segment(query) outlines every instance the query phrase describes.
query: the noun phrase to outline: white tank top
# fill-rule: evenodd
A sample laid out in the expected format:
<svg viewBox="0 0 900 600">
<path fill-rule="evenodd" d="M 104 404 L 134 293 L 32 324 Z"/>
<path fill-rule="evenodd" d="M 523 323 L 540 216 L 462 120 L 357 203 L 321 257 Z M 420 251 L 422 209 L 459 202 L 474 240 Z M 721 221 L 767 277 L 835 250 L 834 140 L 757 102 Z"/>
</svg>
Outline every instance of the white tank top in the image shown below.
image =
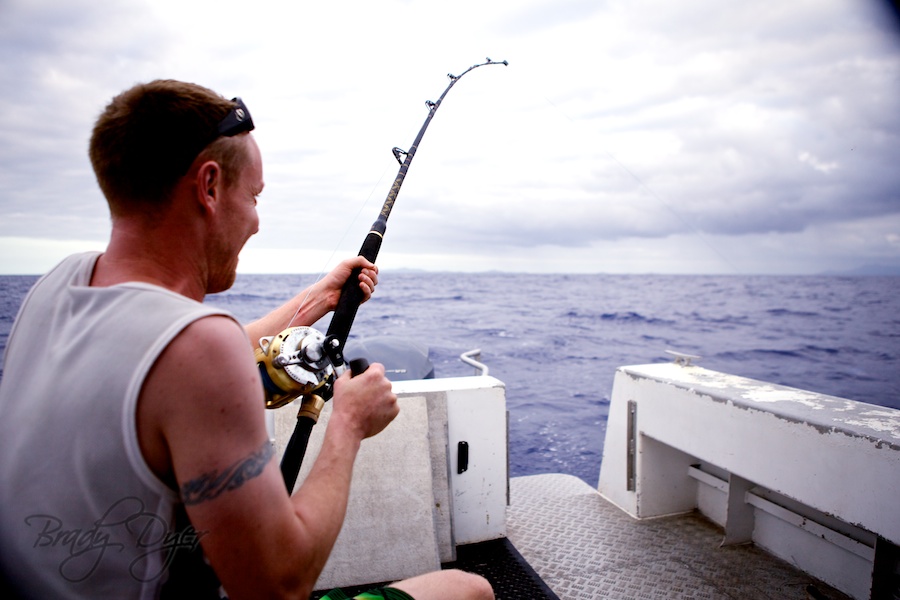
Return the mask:
<svg viewBox="0 0 900 600">
<path fill-rule="evenodd" d="M 192 544 L 191 531 L 173 531 L 173 508 L 179 501 L 178 495 L 154 475 L 140 452 L 136 427 L 136 403 L 146 375 L 164 348 L 190 323 L 210 315 L 231 315 L 151 284 L 130 283 L 107 287 L 88 287 L 98 253 L 72 255 L 44 277 L 29 292 L 9 336 L 0 388 L 0 560 L 3 573 L 36 598 L 156 598 L 166 575 L 167 561 L 175 544 Z"/>
</svg>

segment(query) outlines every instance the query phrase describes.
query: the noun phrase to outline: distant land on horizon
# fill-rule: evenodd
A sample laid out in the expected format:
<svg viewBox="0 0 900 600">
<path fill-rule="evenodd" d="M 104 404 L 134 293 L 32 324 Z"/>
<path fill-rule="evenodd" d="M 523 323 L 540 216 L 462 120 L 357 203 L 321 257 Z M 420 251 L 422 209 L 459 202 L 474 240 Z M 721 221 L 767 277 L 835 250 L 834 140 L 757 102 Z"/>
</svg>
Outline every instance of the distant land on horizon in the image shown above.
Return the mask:
<svg viewBox="0 0 900 600">
<path fill-rule="evenodd" d="M 606 272 L 588 273 L 534 273 L 549 275 L 617 275 L 684 276 L 726 276 L 730 275 L 745 276 L 800 277 L 831 276 L 900 276 L 900 265 L 869 264 L 853 268 L 840 270 L 834 269 L 808 274 L 738 273 L 728 274 L 724 273 L 710 274 L 682 273 L 610 273 Z M 382 268 L 382 273 L 403 274 L 435 274 L 444 272 L 451 273 L 456 271 L 446 271 L 415 268 L 397 267 L 399 268 Z M 519 272 L 492 269 L 483 271 L 462 271 L 461 273 L 484 275 L 514 274 Z M 274 275 L 287 275 L 316 276 L 316 273 L 245 273 L 239 272 L 237 276 Z M 20 273 L 0 273 L 0 277 L 16 276 L 31 277 L 40 277 L 43 273 L 24 274 Z"/>
<path fill-rule="evenodd" d="M 895 266 L 889 265 L 875 265 L 869 264 L 850 269 L 836 270 L 828 270 L 817 273 L 807 274 L 780 274 L 762 273 L 740 274 L 738 275 L 754 275 L 788 277 L 799 276 L 900 276 L 900 265 Z M 416 268 L 400 268 L 383 269 L 384 272 L 400 274 L 437 273 L 442 272 Z M 487 270 L 469 273 L 487 275 L 508 273 L 501 270 Z M 651 275 L 694 276 L 698 274 L 686 273 L 671 274 L 649 273 L 636 273 L 640 275 Z M 599 272 L 594 274 L 603 274 L 626 275 L 635 273 L 613 273 Z M 588 274 L 586 273 L 559 273 L 560 275 L 571 274 Z M 710 276 L 718 276 L 724 274 L 714 274 Z"/>
<path fill-rule="evenodd" d="M 831 270 L 822 272 L 821 275 L 842 276 L 900 276 L 900 266 L 882 265 L 864 265 L 853 269 L 843 270 Z"/>
</svg>

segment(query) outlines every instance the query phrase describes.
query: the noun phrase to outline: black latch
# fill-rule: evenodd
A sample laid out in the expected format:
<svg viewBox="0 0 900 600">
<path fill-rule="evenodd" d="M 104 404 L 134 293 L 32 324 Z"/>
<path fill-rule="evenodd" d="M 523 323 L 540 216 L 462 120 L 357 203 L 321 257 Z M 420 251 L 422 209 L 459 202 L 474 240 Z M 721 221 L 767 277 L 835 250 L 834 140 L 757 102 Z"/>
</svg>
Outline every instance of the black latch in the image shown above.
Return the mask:
<svg viewBox="0 0 900 600">
<path fill-rule="evenodd" d="M 469 444 L 465 441 L 458 442 L 457 457 L 457 473 L 460 474 L 466 471 L 468 467 L 469 455 Z"/>
</svg>

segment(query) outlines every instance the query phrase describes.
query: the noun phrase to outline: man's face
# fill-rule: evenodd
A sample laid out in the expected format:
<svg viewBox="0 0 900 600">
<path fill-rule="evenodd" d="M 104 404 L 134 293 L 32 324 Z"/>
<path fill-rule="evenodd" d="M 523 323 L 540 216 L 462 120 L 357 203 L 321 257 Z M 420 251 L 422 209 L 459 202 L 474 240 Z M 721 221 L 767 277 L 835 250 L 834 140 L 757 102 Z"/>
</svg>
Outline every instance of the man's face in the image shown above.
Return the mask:
<svg viewBox="0 0 900 600">
<path fill-rule="evenodd" d="M 258 231 L 259 220 L 256 208 L 257 198 L 262 191 L 264 186 L 261 154 L 252 134 L 240 135 L 240 140 L 245 146 L 246 160 L 237 177 L 230 186 L 225 186 L 222 198 L 218 232 L 213 241 L 210 264 L 210 274 L 207 293 L 216 293 L 230 288 L 235 279 L 239 253 L 249 238 Z"/>
</svg>

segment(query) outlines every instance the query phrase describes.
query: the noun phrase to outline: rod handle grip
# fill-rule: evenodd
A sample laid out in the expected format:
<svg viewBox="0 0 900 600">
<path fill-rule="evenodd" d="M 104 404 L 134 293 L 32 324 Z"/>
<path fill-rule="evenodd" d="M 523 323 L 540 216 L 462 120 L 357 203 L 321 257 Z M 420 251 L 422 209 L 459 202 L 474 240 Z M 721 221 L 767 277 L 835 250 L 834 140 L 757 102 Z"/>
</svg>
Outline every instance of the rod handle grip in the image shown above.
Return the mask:
<svg viewBox="0 0 900 600">
<path fill-rule="evenodd" d="M 291 437 L 282 459 L 280 466 L 289 496 L 292 492 L 297 480 L 303 459 L 305 455 L 313 427 L 317 422 L 311 418 L 306 416 L 300 416 L 295 425 L 295 429 Z"/>
<path fill-rule="evenodd" d="M 345 282 L 326 335 L 335 337 L 340 341 L 341 347 L 345 344 L 357 312 L 364 296 L 359 286 L 359 275 L 363 269 L 355 268 Z M 381 232 L 376 231 L 374 226 L 367 236 L 360 250 L 359 255 L 374 263 L 380 250 L 384 228 L 382 223 Z"/>
</svg>

